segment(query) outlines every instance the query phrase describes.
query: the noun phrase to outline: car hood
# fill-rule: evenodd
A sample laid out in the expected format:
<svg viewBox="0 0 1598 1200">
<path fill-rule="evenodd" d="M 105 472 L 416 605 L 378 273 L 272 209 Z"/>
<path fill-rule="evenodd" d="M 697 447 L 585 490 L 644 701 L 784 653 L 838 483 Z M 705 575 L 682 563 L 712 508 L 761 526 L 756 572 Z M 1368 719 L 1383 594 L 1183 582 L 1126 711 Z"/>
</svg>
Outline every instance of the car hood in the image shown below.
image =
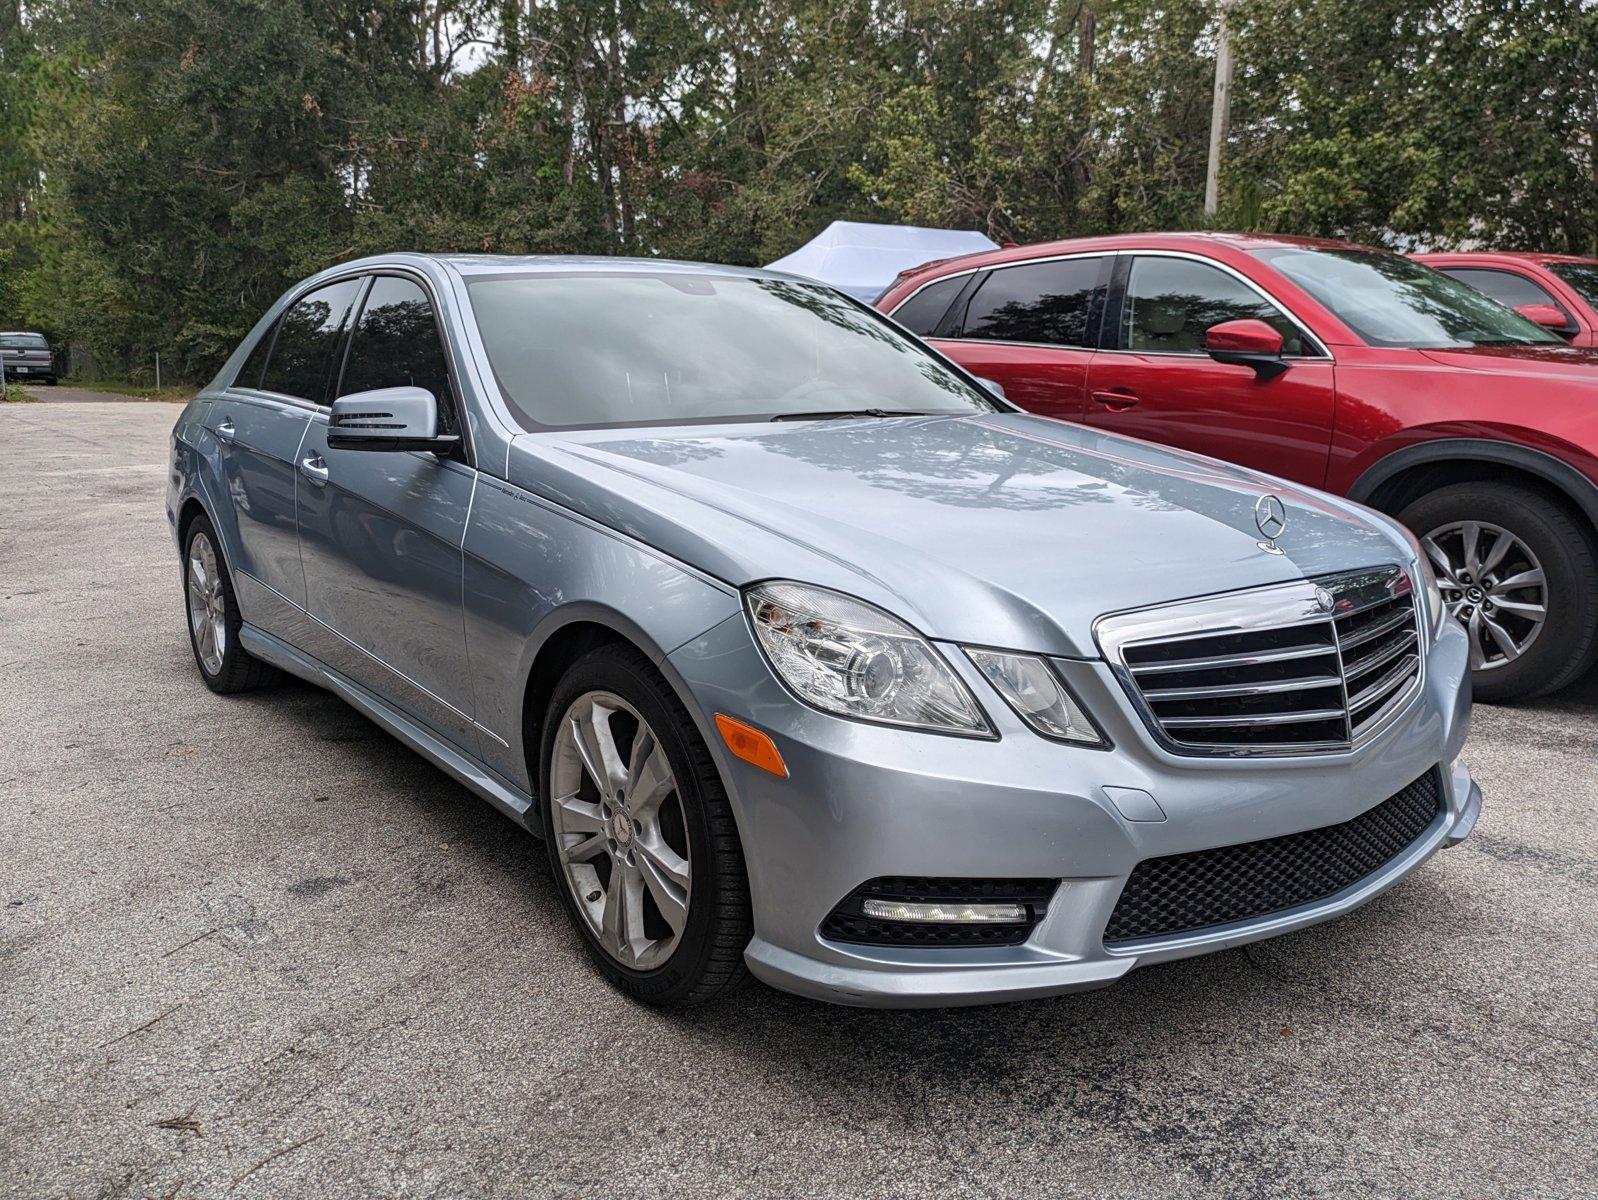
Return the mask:
<svg viewBox="0 0 1598 1200">
<path fill-rule="evenodd" d="M 1423 350 L 1424 355 L 1434 361 L 1452 368 L 1514 375 L 1519 377 L 1541 379 L 1568 378 L 1587 385 L 1598 385 L 1598 350 L 1561 344 L 1467 347 Z"/>
<path fill-rule="evenodd" d="M 1096 657 L 1091 626 L 1098 615 L 1145 605 L 1408 559 L 1406 544 L 1390 524 L 1347 502 L 1213 460 L 1022 413 L 985 416 L 871 419 L 546 433 L 518 436 L 506 472 L 511 481 L 735 586 L 780 576 L 850 592 L 898 614 L 930 637 L 1077 657 Z M 1288 519 L 1276 554 L 1261 548 L 1254 505 L 1267 492 L 1282 498 Z"/>
</svg>

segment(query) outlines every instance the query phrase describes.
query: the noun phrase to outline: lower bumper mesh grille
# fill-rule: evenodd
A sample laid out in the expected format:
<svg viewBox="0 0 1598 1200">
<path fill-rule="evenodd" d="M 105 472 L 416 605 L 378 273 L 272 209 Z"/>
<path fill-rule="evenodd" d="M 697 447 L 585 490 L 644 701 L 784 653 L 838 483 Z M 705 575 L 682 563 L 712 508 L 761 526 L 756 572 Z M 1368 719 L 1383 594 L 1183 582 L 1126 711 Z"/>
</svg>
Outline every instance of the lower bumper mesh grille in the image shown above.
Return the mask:
<svg viewBox="0 0 1598 1200">
<path fill-rule="evenodd" d="M 1414 843 L 1429 827 L 1440 809 L 1441 793 L 1435 768 L 1379 805 L 1342 824 L 1259 841 L 1145 860 L 1137 865 L 1124 888 L 1105 931 L 1105 945 L 1166 936 L 1254 919 L 1330 897 L 1379 870 Z"/>
</svg>

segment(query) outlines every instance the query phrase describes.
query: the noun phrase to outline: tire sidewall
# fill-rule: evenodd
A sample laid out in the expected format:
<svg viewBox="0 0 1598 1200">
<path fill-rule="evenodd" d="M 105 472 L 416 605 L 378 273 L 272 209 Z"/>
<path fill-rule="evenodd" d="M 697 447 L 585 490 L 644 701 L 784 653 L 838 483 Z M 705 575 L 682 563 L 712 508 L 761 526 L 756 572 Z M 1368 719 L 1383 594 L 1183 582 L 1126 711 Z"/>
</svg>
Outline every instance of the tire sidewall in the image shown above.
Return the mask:
<svg viewBox="0 0 1598 1200">
<path fill-rule="evenodd" d="M 715 938 L 714 915 L 718 908 L 718 874 L 711 860 L 715 851 L 706 809 L 705 786 L 686 741 L 683 723 L 689 719 L 674 699 L 663 697 L 663 684 L 643 669 L 631 654 L 605 646 L 584 656 L 556 684 L 543 723 L 538 762 L 541 821 L 550 869 L 563 906 L 597 967 L 625 993 L 649 1003 L 670 1004 L 690 994 L 702 975 Z M 578 907 L 561 861 L 549 802 L 553 746 L 561 720 L 575 699 L 590 691 L 611 691 L 631 704 L 654 731 L 673 771 L 689 845 L 692 870 L 688 919 L 676 950 L 664 965 L 640 972 L 616 961 L 600 945 Z"/>
</svg>

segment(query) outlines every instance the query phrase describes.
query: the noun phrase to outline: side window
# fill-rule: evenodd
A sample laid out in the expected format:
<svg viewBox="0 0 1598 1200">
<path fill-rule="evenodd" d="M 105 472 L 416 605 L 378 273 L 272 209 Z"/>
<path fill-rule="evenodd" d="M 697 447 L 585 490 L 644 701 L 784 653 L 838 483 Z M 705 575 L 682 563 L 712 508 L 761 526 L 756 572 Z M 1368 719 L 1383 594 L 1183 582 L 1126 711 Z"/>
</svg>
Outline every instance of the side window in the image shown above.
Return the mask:
<svg viewBox="0 0 1598 1200">
<path fill-rule="evenodd" d="M 1448 267 L 1444 272 L 1507 307 L 1514 308 L 1532 304 L 1549 305 L 1564 310 L 1554 297 L 1537 283 L 1516 273 L 1492 269 Z"/>
<path fill-rule="evenodd" d="M 960 275 L 950 278 L 936 281 L 925 286 L 897 308 L 891 316 L 917 336 L 931 337 L 950 305 L 968 280 L 969 276 Z"/>
<path fill-rule="evenodd" d="M 446 361 L 429 297 L 418 284 L 404 278 L 378 275 L 374 280 L 354 331 L 338 394 L 342 395 L 395 386 L 417 386 L 429 390 L 438 402 L 440 433 L 457 433 L 459 429 Z"/>
<path fill-rule="evenodd" d="M 1077 258 L 999 268 L 992 271 L 973 296 L 968 307 L 962 336 L 967 338 L 1038 343 L 1074 347 L 1090 347 L 1096 342 L 1096 330 L 1089 329 L 1103 259 Z"/>
<path fill-rule="evenodd" d="M 335 355 L 348 313 L 359 288 L 359 280 L 347 280 L 317 290 L 307 295 L 285 313 L 279 322 L 277 336 L 260 385 L 263 390 L 305 399 L 318 404 L 324 403 L 335 360 Z"/>
<path fill-rule="evenodd" d="M 1121 344 L 1124 349 L 1149 353 L 1204 353 L 1204 332 L 1214 324 L 1241 319 L 1259 319 L 1282 334 L 1284 355 L 1305 354 L 1303 335 L 1287 316 L 1238 279 L 1216 267 L 1187 259 L 1150 256 L 1135 258 L 1131 266 L 1121 320 Z"/>
<path fill-rule="evenodd" d="M 274 337 L 279 323 L 275 322 L 266 328 L 241 367 L 234 380 L 234 386 L 248 388 L 259 388 L 268 356 L 272 348 Z"/>
</svg>

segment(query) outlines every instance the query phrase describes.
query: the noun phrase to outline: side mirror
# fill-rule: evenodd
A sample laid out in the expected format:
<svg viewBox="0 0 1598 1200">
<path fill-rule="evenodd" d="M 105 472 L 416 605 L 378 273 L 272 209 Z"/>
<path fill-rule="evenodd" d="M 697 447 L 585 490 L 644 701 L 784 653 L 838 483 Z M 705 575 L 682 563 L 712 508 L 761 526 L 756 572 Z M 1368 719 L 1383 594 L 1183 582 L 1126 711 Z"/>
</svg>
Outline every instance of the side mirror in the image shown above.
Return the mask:
<svg viewBox="0 0 1598 1200">
<path fill-rule="evenodd" d="M 980 376 L 976 376 L 977 381 L 991 393 L 1002 399 L 1007 399 L 1005 390 L 1001 384 L 991 379 Z"/>
<path fill-rule="evenodd" d="M 382 451 L 427 451 L 445 454 L 459 442 L 458 435 L 439 435 L 437 402 L 431 392 L 421 387 L 405 386 L 372 390 L 346 395 L 334 401 L 330 412 L 327 445 L 336 449 Z"/>
<path fill-rule="evenodd" d="M 1548 330 L 1567 337 L 1572 336 L 1576 331 L 1569 317 L 1559 308 L 1550 304 L 1534 304 L 1517 306 L 1515 311 L 1521 316 Z"/>
<path fill-rule="evenodd" d="M 1278 331 L 1265 322 L 1257 319 L 1242 319 L 1215 324 L 1205 331 L 1204 345 L 1211 358 L 1218 362 L 1251 367 L 1261 381 L 1273 379 L 1287 370 L 1289 364 L 1282 358 L 1283 338 Z"/>
</svg>

